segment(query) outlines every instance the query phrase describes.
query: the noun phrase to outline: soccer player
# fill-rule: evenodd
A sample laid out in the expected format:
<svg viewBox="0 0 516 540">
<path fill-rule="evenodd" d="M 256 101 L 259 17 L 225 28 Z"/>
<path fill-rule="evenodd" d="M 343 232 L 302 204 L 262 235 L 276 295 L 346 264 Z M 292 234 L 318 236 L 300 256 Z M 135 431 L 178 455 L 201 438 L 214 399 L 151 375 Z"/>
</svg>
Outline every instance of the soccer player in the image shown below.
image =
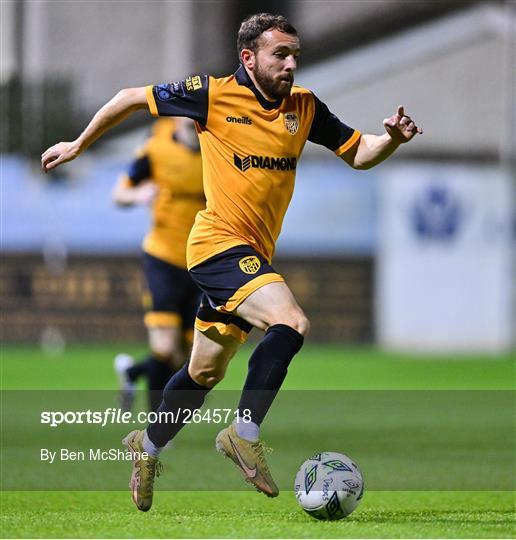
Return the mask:
<svg viewBox="0 0 516 540">
<path fill-rule="evenodd" d="M 271 265 L 274 248 L 293 190 L 297 163 L 307 139 L 325 146 L 355 169 L 367 169 L 383 161 L 401 145 L 422 132 L 400 106 L 395 114 L 382 122 L 386 131 L 382 136 L 363 134 L 341 122 L 310 90 L 292 85 L 301 46 L 296 30 L 283 16 L 262 13 L 250 16 L 242 22 L 237 38 L 240 66 L 235 73 L 227 77 L 193 76 L 181 82 L 123 90 L 99 110 L 85 130 L 75 141 L 58 143 L 41 156 L 44 171 L 75 158 L 108 129 L 137 109 L 146 108 L 154 115 L 187 116 L 196 121 L 203 159 L 203 174 L 207 208 L 198 214 L 187 245 L 188 268 L 194 280 L 204 292 L 196 321 L 191 359 L 167 383 L 158 412 L 200 408 L 208 392 L 223 378 L 228 363 L 253 326 L 265 330 L 265 335 L 252 354 L 235 421 L 216 437 L 216 448 L 232 459 L 247 480 L 270 497 L 279 494 L 264 457 L 264 449 L 259 439 L 259 429 L 286 375 L 289 364 L 301 347 L 309 329 L 309 322 L 284 280 Z M 162 469 L 158 457 L 162 448 L 183 427 L 180 422 L 168 423 L 157 421 L 142 431 L 132 431 L 124 440 L 134 457 L 131 481 L 133 501 L 141 511 L 151 508 L 155 473 Z M 143 460 L 142 452 L 150 454 Z"/>
<path fill-rule="evenodd" d="M 169 379 L 184 363 L 191 347 L 195 317 L 199 303 L 200 291 L 191 278 L 186 268 L 186 243 L 197 212 L 206 206 L 202 183 L 202 165 L 198 138 L 193 121 L 187 118 L 161 118 L 153 124 L 152 134 L 131 164 L 127 173 L 120 177 L 113 191 L 113 199 L 120 206 L 127 207 L 139 204 L 152 205 L 152 226 L 143 243 L 143 264 L 150 301 L 144 320 L 147 329 L 151 353 L 146 360 L 135 364 L 130 356 L 122 354 L 115 357 L 115 367 L 121 383 L 121 407 L 130 410 L 134 397 L 136 380 L 143 375 L 147 378 L 150 410 L 155 411 L 161 402 L 162 392 Z"/>
</svg>

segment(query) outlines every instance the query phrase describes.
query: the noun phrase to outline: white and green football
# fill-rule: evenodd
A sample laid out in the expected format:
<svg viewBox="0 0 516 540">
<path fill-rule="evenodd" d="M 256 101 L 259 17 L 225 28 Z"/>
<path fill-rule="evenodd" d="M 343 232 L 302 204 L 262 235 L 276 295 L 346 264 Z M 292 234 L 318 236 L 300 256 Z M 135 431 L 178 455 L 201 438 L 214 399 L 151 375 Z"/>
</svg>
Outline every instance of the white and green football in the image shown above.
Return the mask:
<svg viewBox="0 0 516 540">
<path fill-rule="evenodd" d="M 314 455 L 304 462 L 299 469 L 295 481 L 295 495 L 302 509 L 316 519 L 325 520 L 337 520 L 345 517 L 352 513 L 363 497 L 364 485 L 362 474 L 355 462 L 345 455 L 334 452 L 322 452 Z"/>
</svg>

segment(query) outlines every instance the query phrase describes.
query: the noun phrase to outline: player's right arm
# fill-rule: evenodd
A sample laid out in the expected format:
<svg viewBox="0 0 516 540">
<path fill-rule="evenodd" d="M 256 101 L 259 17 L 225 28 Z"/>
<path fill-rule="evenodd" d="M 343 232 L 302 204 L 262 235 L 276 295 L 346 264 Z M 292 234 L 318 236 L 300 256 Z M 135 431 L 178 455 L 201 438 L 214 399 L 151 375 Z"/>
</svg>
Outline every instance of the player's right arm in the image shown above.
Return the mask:
<svg viewBox="0 0 516 540">
<path fill-rule="evenodd" d="M 104 133 L 122 121 L 131 114 L 140 109 L 149 109 L 145 87 L 124 89 L 119 92 L 96 113 L 86 128 L 76 140 L 69 142 L 61 142 L 47 149 L 41 156 L 41 166 L 44 172 L 46 172 L 62 164 L 74 159 L 85 150 Z"/>
</svg>

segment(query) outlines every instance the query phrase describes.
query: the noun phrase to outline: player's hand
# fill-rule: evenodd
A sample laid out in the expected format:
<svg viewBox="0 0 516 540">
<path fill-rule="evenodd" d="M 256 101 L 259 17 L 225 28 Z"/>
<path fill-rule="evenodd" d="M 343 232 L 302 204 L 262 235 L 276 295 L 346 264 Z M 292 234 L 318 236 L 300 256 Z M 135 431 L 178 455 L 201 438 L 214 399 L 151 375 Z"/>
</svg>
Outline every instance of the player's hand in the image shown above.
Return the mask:
<svg viewBox="0 0 516 540">
<path fill-rule="evenodd" d="M 417 134 L 422 134 L 423 130 L 417 126 L 411 118 L 405 114 L 403 106 L 398 106 L 397 114 L 394 115 L 389 118 L 384 119 L 383 124 L 387 132 L 393 141 L 399 144 L 405 143 L 409 141 Z"/>
<path fill-rule="evenodd" d="M 61 142 L 47 149 L 41 156 L 41 167 L 45 173 L 61 164 L 75 159 L 80 153 L 75 142 Z"/>
<path fill-rule="evenodd" d="M 134 203 L 145 206 L 150 206 L 156 198 L 159 192 L 158 186 L 153 182 L 149 181 L 133 189 L 133 193 Z"/>
</svg>

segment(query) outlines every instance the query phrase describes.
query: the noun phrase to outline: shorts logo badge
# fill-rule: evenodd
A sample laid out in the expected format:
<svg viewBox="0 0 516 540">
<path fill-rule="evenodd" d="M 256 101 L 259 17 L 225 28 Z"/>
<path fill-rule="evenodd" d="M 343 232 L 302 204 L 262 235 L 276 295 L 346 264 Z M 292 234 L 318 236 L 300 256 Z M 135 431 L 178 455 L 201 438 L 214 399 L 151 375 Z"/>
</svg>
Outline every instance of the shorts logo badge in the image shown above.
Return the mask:
<svg viewBox="0 0 516 540">
<path fill-rule="evenodd" d="M 239 266 L 242 271 L 247 274 L 255 274 L 261 268 L 261 263 L 257 256 L 249 256 L 244 258 L 239 261 Z"/>
<path fill-rule="evenodd" d="M 291 135 L 295 135 L 297 133 L 299 126 L 299 120 L 297 114 L 293 112 L 289 113 L 285 113 L 284 116 L 284 123 L 287 130 Z"/>
</svg>

